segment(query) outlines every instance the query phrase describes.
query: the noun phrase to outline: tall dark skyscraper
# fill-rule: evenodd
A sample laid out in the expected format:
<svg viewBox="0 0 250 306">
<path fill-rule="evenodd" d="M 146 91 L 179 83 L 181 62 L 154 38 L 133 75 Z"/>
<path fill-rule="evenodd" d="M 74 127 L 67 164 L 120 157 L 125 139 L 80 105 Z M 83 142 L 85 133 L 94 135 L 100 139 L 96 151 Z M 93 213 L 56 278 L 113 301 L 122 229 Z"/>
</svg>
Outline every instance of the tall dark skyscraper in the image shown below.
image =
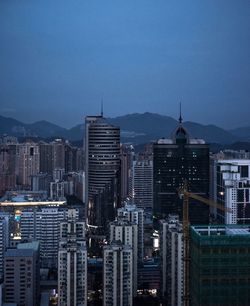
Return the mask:
<svg viewBox="0 0 250 306">
<path fill-rule="evenodd" d="M 100 227 L 104 227 L 108 221 L 112 221 L 115 216 L 115 210 L 119 202 L 120 190 L 120 129 L 108 123 L 106 119 L 102 116 L 87 116 L 85 120 L 85 129 L 86 133 L 85 138 L 85 151 L 86 191 L 86 221 L 89 226 Z"/>
<path fill-rule="evenodd" d="M 182 186 L 187 182 L 189 191 L 200 195 L 206 197 L 208 196 L 209 188 L 209 146 L 201 139 L 192 139 L 182 123 L 182 118 L 180 115 L 179 125 L 174 132 L 171 139 L 159 139 L 153 146 L 153 162 L 154 166 L 153 175 L 153 207 L 154 215 L 158 218 L 166 217 L 169 214 L 179 214 L 182 218 L 182 200 L 179 199 L 177 189 Z M 190 199 L 189 204 L 190 223 L 208 223 L 209 219 L 209 210 L 207 206 L 194 200 Z"/>
<path fill-rule="evenodd" d="M 52 155 L 53 157 L 52 150 L 52 145 L 51 143 L 47 143 L 43 141 L 41 141 L 39 142 L 40 160 L 40 172 L 45 173 L 52 175 L 53 173 L 53 162 Z"/>
</svg>

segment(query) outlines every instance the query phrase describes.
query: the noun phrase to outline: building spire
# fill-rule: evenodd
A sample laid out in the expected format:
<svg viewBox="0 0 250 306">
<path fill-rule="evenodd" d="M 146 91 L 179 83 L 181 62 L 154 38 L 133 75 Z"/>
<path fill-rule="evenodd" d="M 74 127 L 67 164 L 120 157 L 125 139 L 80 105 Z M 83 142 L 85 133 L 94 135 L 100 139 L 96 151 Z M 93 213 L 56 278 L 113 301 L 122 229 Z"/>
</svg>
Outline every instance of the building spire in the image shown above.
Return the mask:
<svg viewBox="0 0 250 306">
<path fill-rule="evenodd" d="M 181 101 L 180 104 L 180 111 L 179 122 L 181 125 L 183 121 L 182 114 Z"/>
<path fill-rule="evenodd" d="M 101 100 L 101 117 L 103 117 L 103 97 Z"/>
</svg>

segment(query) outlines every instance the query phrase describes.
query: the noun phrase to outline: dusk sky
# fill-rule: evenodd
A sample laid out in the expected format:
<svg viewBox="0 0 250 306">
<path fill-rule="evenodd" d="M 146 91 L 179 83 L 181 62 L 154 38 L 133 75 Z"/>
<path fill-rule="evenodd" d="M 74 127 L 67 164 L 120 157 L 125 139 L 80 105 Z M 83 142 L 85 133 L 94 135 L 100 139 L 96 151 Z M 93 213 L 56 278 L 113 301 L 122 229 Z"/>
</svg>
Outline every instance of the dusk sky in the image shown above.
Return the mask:
<svg viewBox="0 0 250 306">
<path fill-rule="evenodd" d="M 0 0 L 0 114 L 28 122 L 45 119 L 65 127 L 71 127 L 81 122 L 85 116 L 99 113 L 102 98 L 104 102 L 104 112 L 107 118 L 134 112 L 153 112 L 178 118 L 179 100 L 183 105 L 184 120 L 215 124 L 228 128 L 250 125 L 250 0 L 193 0 L 189 1 L 167 0 L 136 0 L 116 1 L 76 0 L 72 1 L 58 0 Z"/>
</svg>

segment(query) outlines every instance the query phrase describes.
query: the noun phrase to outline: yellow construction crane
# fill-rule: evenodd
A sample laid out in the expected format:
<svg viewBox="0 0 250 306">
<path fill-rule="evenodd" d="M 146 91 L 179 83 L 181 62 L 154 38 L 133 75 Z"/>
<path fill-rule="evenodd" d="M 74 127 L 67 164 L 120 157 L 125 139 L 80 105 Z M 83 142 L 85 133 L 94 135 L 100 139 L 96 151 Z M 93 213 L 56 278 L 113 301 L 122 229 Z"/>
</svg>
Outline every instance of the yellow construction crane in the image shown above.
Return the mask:
<svg viewBox="0 0 250 306">
<path fill-rule="evenodd" d="M 231 213 L 231 209 L 225 207 L 209 199 L 200 196 L 200 195 L 189 192 L 187 187 L 187 183 L 185 182 L 183 187 L 179 188 L 178 192 L 181 199 L 182 197 L 183 201 L 183 229 L 184 251 L 184 302 L 184 306 L 189 306 L 190 302 L 189 281 L 189 264 L 190 260 L 189 249 L 189 198 L 191 198 L 197 200 L 202 203 L 206 204 L 210 206 L 221 210 L 227 212 Z"/>
</svg>

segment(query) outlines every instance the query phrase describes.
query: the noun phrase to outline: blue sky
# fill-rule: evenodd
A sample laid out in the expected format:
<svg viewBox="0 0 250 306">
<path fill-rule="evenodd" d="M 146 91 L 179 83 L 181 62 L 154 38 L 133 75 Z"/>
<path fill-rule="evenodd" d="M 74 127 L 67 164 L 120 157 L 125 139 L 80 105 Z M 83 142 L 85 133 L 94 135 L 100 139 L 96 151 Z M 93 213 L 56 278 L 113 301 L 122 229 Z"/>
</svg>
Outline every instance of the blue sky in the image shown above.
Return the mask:
<svg viewBox="0 0 250 306">
<path fill-rule="evenodd" d="M 184 120 L 215 124 L 228 128 L 249 125 L 250 70 L 250 0 L 181 0 L 135 0 L 117 1 L 76 0 L 72 1 L 60 0 L 22 0 L 0 0 L 0 114 L 28 122 L 45 119 L 66 127 L 71 127 L 82 121 L 85 115 L 98 113 L 103 98 L 105 115 L 110 117 L 137 112 L 154 112 L 178 118 L 179 101 L 182 100 Z"/>
</svg>

